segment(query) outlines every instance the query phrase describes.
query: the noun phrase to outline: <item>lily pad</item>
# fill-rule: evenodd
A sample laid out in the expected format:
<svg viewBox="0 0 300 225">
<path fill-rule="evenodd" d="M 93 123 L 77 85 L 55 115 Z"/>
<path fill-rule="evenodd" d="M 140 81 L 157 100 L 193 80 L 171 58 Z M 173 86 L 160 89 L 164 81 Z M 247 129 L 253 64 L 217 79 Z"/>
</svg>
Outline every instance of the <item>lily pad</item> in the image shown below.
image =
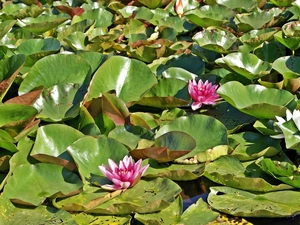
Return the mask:
<svg viewBox="0 0 300 225">
<path fill-rule="evenodd" d="M 151 159 L 147 159 L 143 161 L 143 165 L 149 164 L 149 166 L 144 175 L 146 177 L 152 178 L 157 177 L 164 177 L 177 181 L 183 181 L 194 180 L 198 178 L 204 174 L 204 164 L 196 164 L 186 165 L 174 163 L 159 163 L 155 160 Z"/>
<path fill-rule="evenodd" d="M 123 159 L 124 156 L 128 154 L 128 151 L 125 146 L 113 139 L 102 136 L 95 138 L 90 136 L 86 136 L 76 141 L 67 148 L 68 153 L 72 156 L 78 168 L 79 173 L 85 185 L 86 184 L 90 184 L 92 177 L 96 175 L 99 176 L 103 176 L 98 167 L 103 164 L 108 164 L 108 158 L 114 161 L 118 164 L 119 161 Z"/>
<path fill-rule="evenodd" d="M 273 8 L 267 11 L 261 10 L 258 7 L 256 10 L 250 13 L 246 13 L 238 14 L 236 16 L 235 21 L 237 25 L 238 26 L 243 29 L 249 30 L 254 29 L 258 29 L 262 28 L 265 24 L 269 22 L 275 17 L 279 15 L 282 11 L 281 9 L 277 8 Z M 244 24 L 245 24 L 251 27 L 248 28 L 245 28 Z"/>
<path fill-rule="evenodd" d="M 195 34 L 193 38 L 197 43 L 198 44 L 203 48 L 220 53 L 227 53 L 231 51 L 232 50 L 231 48 L 236 41 L 238 39 L 232 33 L 224 29 L 219 28 L 215 27 L 208 27 L 208 28 Z"/>
<path fill-rule="evenodd" d="M 208 178 L 214 182 L 227 186 L 249 191 L 263 192 L 267 192 L 279 190 L 292 189 L 292 187 L 288 185 L 279 183 L 276 179 L 273 179 L 258 168 L 251 169 L 251 167 L 245 167 L 238 159 L 233 156 L 221 156 L 221 157 L 210 163 L 206 165 L 205 170 L 204 176 Z"/>
<path fill-rule="evenodd" d="M 54 165 L 52 164 L 40 163 L 35 165 L 25 164 L 21 165 L 15 168 L 12 176 L 8 179 L 3 192 L 8 198 L 16 202 L 28 204 L 37 206 L 42 204 L 46 198 L 56 195 L 61 196 L 65 196 L 72 195 L 79 191 L 82 186 L 82 182 L 76 174 L 69 171 L 60 166 Z M 36 185 L 27 185 L 34 183 Z M 26 195 L 23 193 L 26 192 Z M 26 179 L 22 178 L 26 177 Z"/>
<path fill-rule="evenodd" d="M 8 225 L 23 224 L 32 224 L 41 223 L 39 224 L 48 223 L 53 223 L 55 224 L 60 223 L 64 225 L 72 225 L 76 222 L 72 217 L 72 215 L 66 211 L 62 210 L 57 210 L 56 208 L 48 206 L 39 206 L 35 208 L 22 208 L 14 206 L 11 202 L 6 196 L 2 194 L 0 198 L 0 223 Z"/>
<path fill-rule="evenodd" d="M 283 32 L 284 31 L 281 31 L 277 32 L 274 36 L 275 39 L 286 47 L 293 51 L 294 51 L 300 48 L 300 37 L 286 37 Z"/>
<path fill-rule="evenodd" d="M 285 116 L 286 109 L 290 109 L 293 110 L 296 106 L 295 97 L 289 91 L 267 88 L 260 85 L 249 85 L 245 86 L 240 83 L 236 81 L 232 81 L 224 84 L 217 91 L 219 95 L 232 105 L 241 111 L 247 114 L 263 119 L 273 119 L 277 116 Z"/>
<path fill-rule="evenodd" d="M 279 191 L 262 194 L 256 194 L 232 188 L 228 187 L 210 187 L 210 193 L 208 197 L 208 203 L 215 209 L 224 213 L 236 216 L 245 217 L 266 217 L 273 218 L 295 216 L 299 214 L 299 209 L 300 205 L 298 200 L 300 197 L 300 192 L 288 190 L 284 191 Z"/>
<path fill-rule="evenodd" d="M 217 26 L 221 26 L 227 23 L 234 17 L 235 13 L 230 9 L 224 6 L 215 4 L 216 5 L 207 5 L 200 7 L 201 8 L 191 10 L 185 13 L 184 16 L 197 25 L 202 27 Z"/>
<path fill-rule="evenodd" d="M 257 6 L 257 1 L 253 0 L 216 0 L 216 3 L 222 5 L 223 5 L 231 9 L 235 9 L 240 8 L 247 10 L 245 11 L 249 11 L 251 10 L 255 7 Z"/>
<path fill-rule="evenodd" d="M 202 113 L 213 117 L 217 119 L 222 122 L 225 126 L 229 133 L 232 133 L 253 122 L 257 119 L 256 118 L 246 114 L 235 108 L 227 102 L 221 102 L 217 104 L 212 108 L 207 111 L 205 111 Z"/>
<path fill-rule="evenodd" d="M 2 101 L 11 86 L 16 78 L 20 70 L 24 64 L 25 62 L 25 55 L 21 54 L 17 54 L 19 55 L 14 55 L 6 59 L 0 61 L 0 101 Z"/>
<path fill-rule="evenodd" d="M 55 55 L 51 55 L 43 58 L 36 62 L 27 75 L 21 84 L 19 90 L 19 94 L 23 94 L 27 93 L 33 89 L 41 86 L 45 89 L 38 100 L 36 101 L 35 106 L 38 110 L 42 110 L 39 116 L 46 120 L 55 121 L 59 121 L 66 118 L 78 116 L 79 110 L 79 106 L 85 95 L 91 76 L 91 67 L 85 60 L 78 56 L 69 54 L 59 54 Z"/>
<path fill-rule="evenodd" d="M 273 68 L 281 74 L 282 74 L 285 79 L 290 79 L 299 78 L 300 76 L 300 67 L 299 65 L 300 61 L 300 57 L 294 56 L 283 56 L 285 57 L 281 57 L 275 60 L 273 64 Z"/>
<path fill-rule="evenodd" d="M 62 166 L 70 170 L 75 170 L 76 166 L 72 158 L 66 151 L 67 147 L 80 138 L 84 136 L 82 133 L 68 126 L 60 124 L 53 124 L 41 127 L 37 132 L 37 135 L 35 143 L 33 147 L 30 155 L 34 158 L 41 162 L 51 163 Z M 63 132 L 68 132 L 69 136 L 64 139 L 60 139 Z"/>
<path fill-rule="evenodd" d="M 253 47 L 256 47 L 265 42 L 270 40 L 277 31 L 278 33 L 278 28 L 264 28 L 266 29 L 256 30 L 252 30 L 249 32 L 240 37 L 240 41 L 244 43 Z"/>
<path fill-rule="evenodd" d="M 138 184 L 122 193 L 122 195 L 120 195 L 91 209 L 87 210 L 87 212 L 92 213 L 111 214 L 115 214 L 120 215 L 129 214 L 133 212 L 142 213 L 148 213 L 158 211 L 163 209 L 167 207 L 176 200 L 175 199 L 181 191 L 181 188 L 177 184 L 170 180 L 165 178 L 155 178 L 157 179 L 147 181 L 141 180 Z"/>
<path fill-rule="evenodd" d="M 261 60 L 255 55 L 250 53 L 231 53 L 222 58 L 217 59 L 215 62 L 219 65 L 230 71 L 236 72 L 237 73 L 251 80 L 254 80 L 270 74 L 272 67 L 269 63 Z"/>
<path fill-rule="evenodd" d="M 227 131 L 224 125 L 219 121 L 211 117 L 203 115 L 191 115 L 189 116 L 184 116 L 174 120 L 168 124 L 162 127 L 158 131 L 155 138 L 158 138 L 164 134 L 173 131 L 180 131 L 186 133 L 196 140 L 196 147 L 188 154 L 179 159 L 184 159 L 190 157 L 192 157 L 201 152 L 203 152 L 209 149 L 222 144 L 227 145 Z"/>
<path fill-rule="evenodd" d="M 269 158 L 264 158 L 262 157 L 256 161 L 256 164 L 265 172 L 269 174 L 275 178 L 283 182 L 296 188 L 300 188 L 300 172 L 295 165 L 291 164 L 292 163 L 286 162 L 274 161 Z"/>
<path fill-rule="evenodd" d="M 160 212 L 148 214 L 136 214 L 135 217 L 137 220 L 145 224 L 160 225 L 162 221 L 167 224 L 193 224 L 196 220 L 198 225 L 204 225 L 208 224 L 216 219 L 220 215 L 216 212 L 212 211 L 204 201 L 200 198 L 196 203 L 191 205 L 186 211 L 182 212 L 182 200 L 179 196 L 169 207 L 162 210 Z"/>
<path fill-rule="evenodd" d="M 155 77 L 147 66 L 143 63 L 139 61 L 119 56 L 114 56 L 109 59 L 99 68 L 95 74 L 92 82 L 90 86 L 90 90 L 88 100 L 90 100 L 93 98 L 99 97 L 100 93 L 104 93 L 110 91 L 115 91 L 117 96 L 126 103 L 133 101 L 137 101 L 141 99 L 144 94 L 157 82 Z M 106 74 L 110 74 L 109 78 Z"/>
<path fill-rule="evenodd" d="M 42 15 L 36 18 L 32 18 L 32 17 L 25 18 L 19 21 L 19 23 L 23 29 L 25 29 L 30 31 L 33 33 L 37 34 L 41 34 L 54 28 L 71 18 L 67 15 L 65 14 L 61 14 L 59 15 Z"/>
<path fill-rule="evenodd" d="M 237 158 L 241 161 L 246 161 L 256 159 L 262 156 L 269 157 L 273 156 L 277 154 L 281 151 L 281 146 L 280 144 L 281 140 L 273 140 L 275 139 L 268 137 L 270 136 L 265 136 L 258 133 L 252 132 L 241 132 L 243 133 L 229 135 L 229 139 L 230 145 L 234 150 L 231 154 Z"/>
</svg>

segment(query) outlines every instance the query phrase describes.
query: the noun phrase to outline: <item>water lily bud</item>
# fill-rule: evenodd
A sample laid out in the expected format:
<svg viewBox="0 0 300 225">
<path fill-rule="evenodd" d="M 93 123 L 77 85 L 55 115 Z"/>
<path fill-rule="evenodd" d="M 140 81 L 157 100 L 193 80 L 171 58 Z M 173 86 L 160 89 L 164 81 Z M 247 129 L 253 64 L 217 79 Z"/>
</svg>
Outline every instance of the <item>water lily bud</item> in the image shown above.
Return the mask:
<svg viewBox="0 0 300 225">
<path fill-rule="evenodd" d="M 175 11 L 179 17 L 180 18 L 182 17 L 184 13 L 183 8 L 184 10 L 182 0 L 176 0 L 175 7 L 174 5 Z"/>
</svg>

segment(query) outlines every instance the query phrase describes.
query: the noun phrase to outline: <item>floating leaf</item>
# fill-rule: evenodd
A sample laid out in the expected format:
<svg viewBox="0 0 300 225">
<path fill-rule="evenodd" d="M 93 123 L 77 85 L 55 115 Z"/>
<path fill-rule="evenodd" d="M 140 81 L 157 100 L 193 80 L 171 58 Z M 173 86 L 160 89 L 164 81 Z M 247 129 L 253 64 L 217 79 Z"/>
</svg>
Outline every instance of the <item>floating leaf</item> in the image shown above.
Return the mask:
<svg viewBox="0 0 300 225">
<path fill-rule="evenodd" d="M 91 181 L 92 176 L 103 176 L 98 167 L 103 164 L 108 165 L 108 159 L 115 161 L 118 165 L 118 162 L 124 158 L 124 156 L 128 154 L 128 150 L 121 144 L 114 139 L 103 136 L 96 138 L 90 136 L 86 136 L 76 141 L 67 148 L 68 153 L 72 156 L 78 168 L 79 173 L 82 179 L 86 183 Z"/>
<path fill-rule="evenodd" d="M 268 137 L 270 136 L 265 136 L 258 133 L 252 132 L 241 132 L 243 133 L 229 135 L 229 139 L 230 145 L 234 150 L 231 154 L 237 158 L 241 161 L 246 161 L 256 159 L 262 156 L 269 157 L 273 156 L 277 154 L 281 151 L 281 148 L 280 144 L 281 140 L 273 140 L 275 139 Z"/>
<path fill-rule="evenodd" d="M 165 178 L 158 178 L 148 181 L 140 180 L 138 184 L 137 184 L 120 195 L 95 207 L 95 208 L 86 211 L 90 213 L 111 214 L 115 214 L 120 215 L 129 214 L 133 212 L 144 213 L 148 213 L 158 211 L 163 209 L 167 207 L 176 200 L 175 199 L 181 191 L 181 188 L 177 184 L 170 180 Z"/>
<path fill-rule="evenodd" d="M 258 29 L 262 28 L 265 24 L 269 22 L 275 17 L 279 15 L 282 11 L 281 9 L 277 8 L 273 8 L 267 11 L 260 10 L 258 7 L 256 10 L 250 13 L 247 13 L 237 14 L 235 20 L 237 26 L 243 26 L 243 24 L 249 25 L 251 28 L 247 28 L 245 29 L 249 30 L 252 28 L 257 29 Z"/>
<path fill-rule="evenodd" d="M 221 66 L 228 70 L 235 72 L 251 80 L 257 79 L 266 75 L 270 74 L 272 68 L 270 64 L 267 62 L 260 60 L 256 55 L 249 53 L 231 53 L 222 58 L 216 59 L 216 63 Z"/>
<path fill-rule="evenodd" d="M 66 118 L 78 116 L 79 110 L 79 104 L 83 99 L 88 85 L 90 81 L 91 69 L 88 63 L 80 57 L 75 55 L 59 54 L 56 55 L 52 55 L 45 57 L 34 64 L 34 65 L 30 70 L 28 74 L 21 84 L 19 90 L 19 94 L 24 94 L 37 87 L 43 86 L 45 89 L 40 97 L 36 102 L 34 106 L 38 109 L 42 111 L 39 116 L 44 119 L 47 120 L 59 121 Z"/>
<path fill-rule="evenodd" d="M 204 164 L 193 164 L 189 165 L 185 164 L 169 163 L 159 163 L 155 160 L 151 159 L 147 159 L 143 161 L 143 165 L 149 164 L 149 166 L 144 175 L 146 177 L 152 178 L 155 177 L 166 177 L 172 180 L 183 181 L 194 180 L 198 178 L 203 175 L 204 171 Z"/>
<path fill-rule="evenodd" d="M 242 8 L 248 11 L 252 10 L 256 5 L 257 7 L 257 1 L 253 0 L 216 0 L 216 3 L 222 5 L 223 5 L 231 9 Z"/>
<path fill-rule="evenodd" d="M 204 201 L 200 198 L 196 203 L 191 205 L 187 210 L 182 213 L 182 202 L 181 197 L 178 197 L 169 207 L 162 210 L 160 212 L 148 214 L 136 214 L 135 217 L 137 220 L 145 224 L 153 224 L 158 225 L 162 222 L 168 224 L 185 224 L 194 223 L 196 220 L 198 225 L 205 225 L 215 220 L 219 215 L 218 213 L 211 210 Z"/>
<path fill-rule="evenodd" d="M 278 31 L 280 32 L 277 32 L 274 36 L 275 39 L 286 47 L 293 51 L 294 51 L 300 48 L 300 37 L 286 37 L 282 31 Z"/>
<path fill-rule="evenodd" d="M 40 163 L 35 165 L 25 164 L 21 165 L 15 168 L 13 175 L 8 179 L 3 192 L 8 198 L 15 201 L 15 202 L 29 204 L 37 206 L 41 204 L 48 197 L 50 197 L 56 194 L 60 196 L 65 196 L 69 195 L 74 194 L 79 191 L 82 186 L 82 182 L 77 175 L 63 168 L 63 167 L 51 164 Z M 27 185 L 33 183 L 36 185 Z M 26 195 L 23 193 L 26 192 Z M 22 178 L 26 177 L 26 179 Z"/>
<path fill-rule="evenodd" d="M 196 9 L 191 10 L 185 13 L 184 16 L 197 25 L 202 27 L 217 26 L 221 26 L 227 23 L 234 17 L 235 13 L 230 9 L 224 6 L 215 4 L 216 5 L 206 5 Z"/>
<path fill-rule="evenodd" d="M 0 198 L 0 224 L 12 225 L 19 224 L 32 224 L 41 223 L 39 224 L 48 223 L 60 223 L 66 225 L 73 225 L 76 221 L 72 218 L 71 214 L 66 211 L 62 210 L 57 210 L 56 208 L 48 206 L 39 206 L 33 209 L 33 208 L 16 207 L 11 202 L 6 196 L 2 194 Z"/>
<path fill-rule="evenodd" d="M 22 19 L 19 23 L 23 24 L 22 25 L 22 28 L 30 31 L 33 33 L 37 34 L 41 34 L 54 28 L 61 24 L 70 18 L 68 15 L 64 14 L 59 14 L 61 15 L 42 15 L 36 18 L 32 18 L 30 17 Z"/>
<path fill-rule="evenodd" d="M 84 136 L 82 133 L 75 129 L 66 125 L 60 124 L 53 124 L 45 126 L 38 129 L 36 138 L 35 143 L 31 152 L 31 156 L 32 156 L 39 160 L 43 162 L 49 162 L 52 158 L 52 162 L 55 161 L 60 162 L 59 159 L 64 159 L 64 163 L 68 164 L 69 162 L 73 163 L 71 156 L 67 152 L 67 147 L 76 141 Z M 69 134 L 65 135 L 62 139 L 62 134 Z M 52 157 L 46 157 L 43 155 L 50 156 Z"/>
<path fill-rule="evenodd" d="M 244 86 L 240 83 L 236 81 L 232 81 L 224 84 L 217 91 L 219 95 L 232 105 L 241 111 L 247 114 L 263 119 L 274 119 L 276 115 L 279 116 L 285 116 L 286 109 L 292 109 L 296 108 L 294 95 L 289 92 L 284 90 L 280 90 L 276 89 L 266 88 L 260 85 L 250 85 Z"/>
<path fill-rule="evenodd" d="M 204 114 L 211 116 L 217 119 L 223 123 L 228 131 L 229 132 L 231 133 L 238 130 L 244 126 L 248 125 L 256 120 L 256 118 L 243 113 L 229 104 L 228 102 L 221 102 L 217 104 L 214 107 L 203 113 Z"/>
<path fill-rule="evenodd" d="M 218 145 L 227 144 L 227 131 L 223 124 L 214 118 L 203 115 L 192 115 L 190 116 L 184 116 L 174 120 L 168 124 L 160 128 L 157 133 L 155 138 L 158 138 L 164 134 L 173 131 L 179 131 L 184 132 L 191 136 L 196 142 L 196 147 L 188 154 L 180 158 L 185 158 L 192 157 L 201 152 L 203 152 Z"/>
<path fill-rule="evenodd" d="M 249 32 L 240 37 L 240 41 L 244 43 L 253 47 L 256 47 L 265 42 L 270 40 L 273 36 L 278 30 L 278 28 L 264 28 L 266 29 L 256 30 L 252 30 Z"/>
<path fill-rule="evenodd" d="M 300 57 L 294 56 L 283 56 L 285 57 L 281 57 L 275 60 L 273 64 L 273 68 L 281 74 L 282 74 L 285 79 L 289 79 L 298 78 L 300 77 L 300 67 L 299 65 L 300 61 Z"/>
<path fill-rule="evenodd" d="M 300 192 L 288 190 L 284 191 L 279 191 L 262 194 L 255 194 L 248 192 L 228 187 L 211 187 L 210 189 L 211 191 L 208 197 L 208 203 L 215 209 L 224 213 L 236 216 L 245 217 L 267 217 L 271 218 L 295 216 L 299 214 L 299 204 Z"/>
<path fill-rule="evenodd" d="M 10 57 L 7 59 L 0 61 L 0 100 L 1 102 L 8 90 L 11 86 L 18 74 L 22 66 L 24 65 L 25 61 L 25 55 L 21 54 L 17 55 L 14 55 Z"/>
<path fill-rule="evenodd" d="M 291 189 L 292 187 L 288 185 L 284 184 L 279 184 L 276 180 L 264 173 L 257 167 L 252 169 L 250 166 L 245 167 L 238 159 L 232 156 L 221 156 L 221 157 L 210 163 L 206 165 L 204 177 L 205 176 L 214 182 L 227 186 L 241 189 L 251 191 L 268 192 L 272 191 L 279 190 Z"/>
<path fill-rule="evenodd" d="M 143 63 L 139 61 L 119 56 L 114 56 L 107 60 L 97 71 L 94 76 L 90 89 L 88 100 L 90 100 L 93 98 L 99 97 L 100 93 L 103 93 L 114 90 L 116 92 L 116 96 L 118 97 L 126 103 L 140 100 L 145 93 L 147 91 L 157 82 L 155 77 L 147 66 Z M 106 75 L 109 74 L 109 77 Z"/>
<path fill-rule="evenodd" d="M 269 158 L 264 158 L 262 157 L 256 161 L 256 164 L 265 172 L 277 179 L 283 182 L 296 188 L 300 188 L 300 173 L 295 165 L 288 162 L 286 162 L 274 161 Z"/>
</svg>

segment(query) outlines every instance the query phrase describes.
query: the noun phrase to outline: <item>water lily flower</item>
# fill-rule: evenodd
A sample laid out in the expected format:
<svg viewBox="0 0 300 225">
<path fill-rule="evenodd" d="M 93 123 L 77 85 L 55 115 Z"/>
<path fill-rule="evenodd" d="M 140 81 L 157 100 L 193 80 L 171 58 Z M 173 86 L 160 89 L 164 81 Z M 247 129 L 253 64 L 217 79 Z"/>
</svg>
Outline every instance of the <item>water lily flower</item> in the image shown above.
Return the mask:
<svg viewBox="0 0 300 225">
<path fill-rule="evenodd" d="M 294 110 L 293 113 L 289 110 L 287 108 L 286 113 L 286 119 L 283 118 L 278 116 L 275 116 L 277 120 L 277 122 L 275 122 L 279 127 L 284 123 L 288 121 L 293 120 L 294 123 L 300 132 L 300 110 Z M 270 137 L 277 138 L 284 138 L 284 135 L 282 134 L 277 134 L 279 135 L 274 135 Z M 276 129 L 275 127 L 275 131 L 279 131 Z"/>
<path fill-rule="evenodd" d="M 180 19 L 183 15 L 184 13 L 183 9 L 184 11 L 182 0 L 176 0 L 176 2 L 174 6 L 174 9 L 177 14 L 179 17 Z"/>
<path fill-rule="evenodd" d="M 142 160 L 140 159 L 135 164 L 132 158 L 132 157 L 125 156 L 120 162 L 118 167 L 117 165 L 113 160 L 109 159 L 108 160 L 109 166 L 104 165 L 100 166 L 99 167 L 100 171 L 110 180 L 114 183 L 111 185 L 108 184 L 100 186 L 104 189 L 109 190 L 115 190 L 126 189 L 133 186 L 138 183 L 138 182 L 145 172 L 149 166 L 150 165 L 147 165 L 141 168 L 141 166 Z"/>
<path fill-rule="evenodd" d="M 191 106 L 192 109 L 195 110 L 199 109 L 202 105 L 202 104 L 211 105 L 215 104 L 216 100 L 220 97 L 219 96 L 216 92 L 218 85 L 212 85 L 212 83 L 206 80 L 204 84 L 201 78 L 198 83 L 194 80 L 190 80 L 188 84 L 188 90 L 191 97 L 194 101 Z"/>
</svg>

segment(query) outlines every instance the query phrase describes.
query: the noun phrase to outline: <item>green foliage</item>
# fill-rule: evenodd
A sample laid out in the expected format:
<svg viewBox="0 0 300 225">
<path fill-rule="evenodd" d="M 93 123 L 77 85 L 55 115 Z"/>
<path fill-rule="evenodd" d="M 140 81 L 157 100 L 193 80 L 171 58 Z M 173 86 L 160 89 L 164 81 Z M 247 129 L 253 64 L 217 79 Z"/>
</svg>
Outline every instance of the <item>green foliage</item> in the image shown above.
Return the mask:
<svg viewBox="0 0 300 225">
<path fill-rule="evenodd" d="M 300 139 L 298 119 L 288 120 L 285 111 L 299 109 L 300 67 L 300 31 L 299 27 L 300 9 L 299 1 L 285 0 L 227 0 L 185 1 L 169 0 L 67 1 L 18 1 L 7 1 L 1 5 L 0 26 L 0 224 L 55 224 L 131 224 L 133 218 L 141 224 L 191 224 L 198 220 L 200 224 L 214 224 L 219 215 L 215 210 L 231 215 L 243 217 L 283 217 L 296 215 L 299 211 L 299 162 Z M 127 154 L 149 167 L 139 182 L 127 190 L 107 191 L 100 187 L 110 182 L 99 170 L 98 165 L 107 165 L 109 158 L 117 163 Z M 200 200 L 183 212 L 182 199 L 179 195 L 182 190 L 175 182 L 198 180 L 202 176 L 222 186 L 211 187 L 207 204 Z M 217 92 L 220 97 L 215 105 L 203 105 L 196 113 L 191 110 L 192 99 L 189 93 L 189 80 L 200 80 L 219 85 Z"/>
</svg>

